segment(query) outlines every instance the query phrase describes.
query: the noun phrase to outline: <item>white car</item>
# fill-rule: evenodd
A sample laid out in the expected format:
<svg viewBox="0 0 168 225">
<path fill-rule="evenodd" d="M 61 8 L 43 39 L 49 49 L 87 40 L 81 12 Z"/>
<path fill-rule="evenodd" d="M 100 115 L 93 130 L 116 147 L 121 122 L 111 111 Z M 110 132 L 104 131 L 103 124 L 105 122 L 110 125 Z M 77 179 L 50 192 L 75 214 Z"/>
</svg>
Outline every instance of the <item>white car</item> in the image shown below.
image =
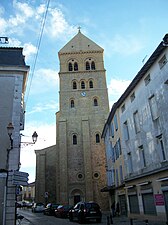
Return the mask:
<svg viewBox="0 0 168 225">
<path fill-rule="evenodd" d="M 45 208 L 44 204 L 42 203 L 34 203 L 34 205 L 32 207 L 32 212 L 35 212 L 33 213 L 38 212 L 43 212 Z"/>
</svg>

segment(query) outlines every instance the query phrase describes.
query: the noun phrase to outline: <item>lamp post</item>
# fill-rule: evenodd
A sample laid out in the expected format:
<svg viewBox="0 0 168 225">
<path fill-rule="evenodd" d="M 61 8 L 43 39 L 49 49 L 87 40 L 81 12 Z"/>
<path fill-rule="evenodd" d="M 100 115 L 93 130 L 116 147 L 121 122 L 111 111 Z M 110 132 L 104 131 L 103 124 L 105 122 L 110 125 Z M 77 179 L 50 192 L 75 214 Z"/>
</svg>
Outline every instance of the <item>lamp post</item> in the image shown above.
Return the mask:
<svg viewBox="0 0 168 225">
<path fill-rule="evenodd" d="M 3 225 L 5 225 L 6 219 L 6 208 L 7 194 L 8 180 L 9 164 L 9 154 L 10 152 L 13 148 L 13 140 L 12 136 L 14 128 L 12 124 L 13 123 L 9 123 L 7 127 L 7 131 L 10 139 L 10 148 L 7 149 L 6 167 L 6 179 L 4 191 L 4 203 L 3 208 L 4 206 L 3 211 Z"/>
<path fill-rule="evenodd" d="M 36 132 L 37 131 L 35 131 L 32 136 L 32 140 L 34 144 L 36 143 L 38 135 Z"/>
<path fill-rule="evenodd" d="M 6 215 L 7 199 L 7 195 L 8 183 L 8 179 L 10 170 L 9 161 L 9 156 L 10 152 L 13 148 L 13 140 L 12 136 L 14 129 L 14 127 L 12 123 L 10 122 L 7 127 L 7 131 L 10 141 L 10 148 L 7 149 L 6 167 L 5 171 L 6 173 L 6 181 L 4 191 L 4 198 L 3 215 L 3 225 L 7 224 L 6 223 Z M 35 131 L 32 136 L 32 142 L 20 142 L 22 143 L 31 144 L 35 144 L 37 140 L 38 135 L 36 131 Z M 16 207 L 15 210 L 16 212 Z M 16 225 L 16 222 L 15 223 Z"/>
</svg>

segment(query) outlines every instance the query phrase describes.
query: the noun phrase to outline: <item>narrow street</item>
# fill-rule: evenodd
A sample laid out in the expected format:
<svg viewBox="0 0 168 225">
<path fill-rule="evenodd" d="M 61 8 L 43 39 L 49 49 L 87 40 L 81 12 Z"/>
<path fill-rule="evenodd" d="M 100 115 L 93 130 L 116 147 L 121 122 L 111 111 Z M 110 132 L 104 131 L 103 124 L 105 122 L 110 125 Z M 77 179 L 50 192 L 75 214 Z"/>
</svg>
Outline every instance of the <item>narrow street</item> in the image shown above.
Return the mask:
<svg viewBox="0 0 168 225">
<path fill-rule="evenodd" d="M 21 225 L 76 225 L 79 223 L 77 222 L 70 222 L 69 219 L 59 218 L 57 218 L 53 216 L 47 216 L 42 214 L 44 213 L 33 213 L 32 214 L 31 209 L 18 209 L 17 212 L 19 215 L 23 215 L 24 217 L 24 218 L 21 223 Z M 106 221 L 106 217 L 104 214 L 103 217 L 101 225 L 103 225 L 107 224 Z M 101 223 L 91 222 L 86 223 L 89 225 L 97 225 Z M 19 225 L 19 223 L 16 224 Z"/>
<path fill-rule="evenodd" d="M 59 218 L 57 218 L 53 216 L 47 216 L 42 214 L 44 213 L 33 213 L 32 214 L 31 209 L 18 209 L 17 212 L 19 215 L 23 215 L 24 217 L 24 219 L 20 222 L 22 223 L 17 222 L 16 225 L 78 225 L 78 222 L 74 221 L 75 222 L 70 222 L 69 219 Z M 110 217 L 108 221 L 107 217 L 109 216 L 109 213 L 103 213 L 102 222 L 100 223 L 96 223 L 95 221 L 91 221 L 84 224 L 91 225 L 112 225 L 110 224 L 117 225 L 166 225 L 166 222 L 148 221 L 134 219 L 130 220 L 131 219 L 123 216 L 115 217 L 114 217 L 111 222 Z"/>
</svg>

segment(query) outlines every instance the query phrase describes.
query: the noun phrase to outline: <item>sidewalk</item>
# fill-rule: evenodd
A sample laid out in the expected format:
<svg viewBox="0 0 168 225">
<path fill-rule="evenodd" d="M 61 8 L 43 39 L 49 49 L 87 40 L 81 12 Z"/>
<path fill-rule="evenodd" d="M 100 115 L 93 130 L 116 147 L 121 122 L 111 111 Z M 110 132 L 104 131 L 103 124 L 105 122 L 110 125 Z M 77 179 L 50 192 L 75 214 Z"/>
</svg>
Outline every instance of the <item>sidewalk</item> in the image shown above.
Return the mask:
<svg viewBox="0 0 168 225">
<path fill-rule="evenodd" d="M 117 225 L 166 225 L 166 222 L 150 221 L 149 220 L 147 224 L 147 221 L 136 219 L 131 219 L 125 216 L 117 216 L 113 218 L 110 218 L 110 214 L 106 213 L 104 213 L 103 216 L 103 225 L 112 225 L 110 224 Z"/>
<path fill-rule="evenodd" d="M 24 219 L 20 221 L 18 220 L 16 221 L 16 225 L 32 225 L 32 223 L 28 220 L 25 218 Z"/>
</svg>

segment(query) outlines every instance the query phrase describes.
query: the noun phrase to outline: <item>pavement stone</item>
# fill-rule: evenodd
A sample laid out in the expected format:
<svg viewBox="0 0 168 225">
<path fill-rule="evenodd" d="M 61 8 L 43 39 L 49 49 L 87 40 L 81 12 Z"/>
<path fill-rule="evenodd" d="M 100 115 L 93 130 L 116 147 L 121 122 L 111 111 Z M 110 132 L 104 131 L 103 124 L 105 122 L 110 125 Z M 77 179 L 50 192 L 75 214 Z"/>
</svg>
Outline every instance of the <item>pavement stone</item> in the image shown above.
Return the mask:
<svg viewBox="0 0 168 225">
<path fill-rule="evenodd" d="M 112 218 L 112 219 L 111 221 L 110 214 L 111 213 L 107 214 L 109 213 L 104 213 L 103 216 L 103 225 L 112 225 L 110 224 L 117 225 L 166 225 L 166 224 L 168 225 L 168 223 L 164 222 L 152 221 L 148 221 L 148 223 L 144 220 L 135 219 L 131 219 L 125 216 L 117 216 Z"/>
<path fill-rule="evenodd" d="M 131 219 L 125 216 L 118 216 L 111 218 L 110 217 L 110 213 L 108 212 L 103 212 L 102 222 L 101 225 L 112 225 L 110 224 L 117 225 L 168 225 L 168 223 L 164 222 L 152 221 L 148 221 L 148 223 L 147 224 L 144 220 L 134 219 L 131 220 Z M 21 222 L 20 224 L 18 220 L 16 223 L 16 225 L 32 225 L 32 224 L 28 219 L 24 218 Z"/>
</svg>

